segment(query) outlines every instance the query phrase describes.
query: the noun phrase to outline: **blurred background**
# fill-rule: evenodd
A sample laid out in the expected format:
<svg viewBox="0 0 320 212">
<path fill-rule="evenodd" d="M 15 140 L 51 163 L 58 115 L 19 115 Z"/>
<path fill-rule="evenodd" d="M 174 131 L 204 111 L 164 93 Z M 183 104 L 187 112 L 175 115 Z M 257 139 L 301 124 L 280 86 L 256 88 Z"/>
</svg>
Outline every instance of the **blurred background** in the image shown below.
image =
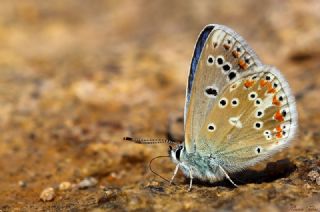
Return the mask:
<svg viewBox="0 0 320 212">
<path fill-rule="evenodd" d="M 229 1 L 149 1 L 145 0 L 129 1 L 102 0 L 82 1 L 77 0 L 57 1 L 11 1 L 1 1 L 0 10 L 0 200 L 0 211 L 71 210 L 91 210 L 95 211 L 112 210 L 167 210 L 171 211 L 217 209 L 226 210 L 249 209 L 260 209 L 273 210 L 314 208 L 320 210 L 319 126 L 320 122 L 319 99 L 320 83 L 320 1 L 314 0 L 301 1 L 253 0 Z M 143 146 L 122 142 L 122 136 L 165 138 L 169 135 L 175 139 L 183 136 L 182 121 L 186 81 L 194 45 L 198 35 L 204 26 L 211 23 L 227 25 L 245 38 L 264 63 L 276 65 L 288 80 L 296 97 L 299 115 L 300 133 L 293 146 L 257 167 L 253 179 L 248 180 L 238 189 L 223 185 L 219 186 L 196 184 L 192 193 L 186 193 L 187 182 L 180 174 L 174 187 L 149 172 L 148 163 L 153 157 L 167 154 L 167 146 Z M 152 165 L 161 176 L 171 178 L 174 166 L 169 159 L 160 159 Z"/>
</svg>

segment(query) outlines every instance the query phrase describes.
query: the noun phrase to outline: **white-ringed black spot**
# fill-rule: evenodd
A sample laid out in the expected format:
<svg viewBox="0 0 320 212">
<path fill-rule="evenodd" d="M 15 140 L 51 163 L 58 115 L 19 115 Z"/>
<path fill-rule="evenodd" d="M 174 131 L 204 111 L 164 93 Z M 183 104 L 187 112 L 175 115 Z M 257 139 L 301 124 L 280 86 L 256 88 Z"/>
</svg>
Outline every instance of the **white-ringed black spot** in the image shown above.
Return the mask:
<svg viewBox="0 0 320 212">
<path fill-rule="evenodd" d="M 224 62 L 224 58 L 222 56 L 218 56 L 216 60 L 218 65 L 221 66 L 222 66 Z"/>
<path fill-rule="evenodd" d="M 256 112 L 256 117 L 259 118 L 263 117 L 264 113 L 263 115 L 263 111 L 259 110 Z"/>
<path fill-rule="evenodd" d="M 250 63 L 250 59 L 246 58 L 244 58 L 245 63 L 248 64 Z"/>
<path fill-rule="evenodd" d="M 269 130 L 265 130 L 264 133 L 264 135 L 270 135 L 271 133 L 271 131 Z"/>
<path fill-rule="evenodd" d="M 277 88 L 278 86 L 278 84 L 274 82 L 273 85 L 274 88 Z"/>
<path fill-rule="evenodd" d="M 265 79 L 268 81 L 272 80 L 271 79 L 271 77 L 267 75 L 266 75 Z"/>
<path fill-rule="evenodd" d="M 261 151 L 261 147 L 257 147 L 256 149 L 256 153 L 259 154 L 260 154 L 262 150 Z"/>
<path fill-rule="evenodd" d="M 228 102 L 229 101 L 225 98 L 221 98 L 223 99 L 220 99 L 219 103 L 219 107 L 223 108 L 227 106 Z"/>
<path fill-rule="evenodd" d="M 257 98 L 255 101 L 255 106 L 257 106 L 261 105 L 262 101 L 260 98 Z"/>
<path fill-rule="evenodd" d="M 216 128 L 214 124 L 213 123 L 209 123 L 207 127 L 209 132 L 211 132 L 215 131 Z"/>
<path fill-rule="evenodd" d="M 255 100 L 257 97 L 257 93 L 255 92 L 250 92 L 248 95 L 249 100 Z"/>
<path fill-rule="evenodd" d="M 224 106 L 226 105 L 226 100 L 221 100 L 220 103 L 223 107 Z"/>
<path fill-rule="evenodd" d="M 226 72 L 230 70 L 231 68 L 229 64 L 226 64 L 222 66 L 223 70 Z"/>
<path fill-rule="evenodd" d="M 207 86 L 209 87 L 206 87 L 205 91 L 205 95 L 209 97 L 210 98 L 215 98 L 218 94 L 218 89 L 216 87 L 212 86 Z"/>
<path fill-rule="evenodd" d="M 209 65 L 213 65 L 214 63 L 214 57 L 210 55 L 209 54 L 207 61 L 208 66 Z"/>
<path fill-rule="evenodd" d="M 228 74 L 228 79 L 231 81 L 236 78 L 236 73 L 233 71 Z"/>
<path fill-rule="evenodd" d="M 284 100 L 283 96 L 280 96 L 279 99 L 279 101 L 283 101 Z"/>
<path fill-rule="evenodd" d="M 253 127 L 256 129 L 261 129 L 263 127 L 263 123 L 259 121 L 257 122 L 255 122 Z"/>
<path fill-rule="evenodd" d="M 239 104 L 239 99 L 237 98 L 233 98 L 231 101 L 231 106 L 234 107 L 238 106 Z"/>
<path fill-rule="evenodd" d="M 287 114 L 286 110 L 283 110 L 281 113 L 284 118 Z"/>
</svg>

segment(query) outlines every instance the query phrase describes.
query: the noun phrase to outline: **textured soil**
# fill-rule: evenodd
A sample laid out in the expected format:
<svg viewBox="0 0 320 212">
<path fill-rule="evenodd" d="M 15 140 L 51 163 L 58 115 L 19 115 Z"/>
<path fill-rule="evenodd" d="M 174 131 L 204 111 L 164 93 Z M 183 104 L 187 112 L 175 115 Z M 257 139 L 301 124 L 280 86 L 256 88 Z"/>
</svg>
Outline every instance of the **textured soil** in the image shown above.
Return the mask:
<svg viewBox="0 0 320 212">
<path fill-rule="evenodd" d="M 320 112 L 319 108 L 320 102 L 320 1 L 248 1 L 158 1 L 97 1 L 23 1 L 14 0 L 1 2 L 0 9 L 0 199 L 0 211 L 171 211 L 257 210 L 268 211 L 320 211 Z M 240 187 L 235 189 L 228 181 L 211 184 L 196 182 L 191 192 L 187 192 L 188 181 L 179 173 L 173 186 L 149 171 L 149 160 L 160 155 L 167 155 L 167 145 L 140 145 L 123 142 L 122 136 L 183 139 L 182 119 L 186 81 L 194 44 L 201 29 L 208 23 L 217 23 L 227 25 L 241 34 L 255 50 L 263 62 L 277 66 L 287 78 L 296 97 L 299 116 L 299 133 L 293 145 L 270 159 L 242 173 L 235 174 L 231 177 Z M 152 168 L 163 177 L 169 179 L 172 175 L 175 165 L 167 158 L 161 158 L 152 163 Z"/>
</svg>

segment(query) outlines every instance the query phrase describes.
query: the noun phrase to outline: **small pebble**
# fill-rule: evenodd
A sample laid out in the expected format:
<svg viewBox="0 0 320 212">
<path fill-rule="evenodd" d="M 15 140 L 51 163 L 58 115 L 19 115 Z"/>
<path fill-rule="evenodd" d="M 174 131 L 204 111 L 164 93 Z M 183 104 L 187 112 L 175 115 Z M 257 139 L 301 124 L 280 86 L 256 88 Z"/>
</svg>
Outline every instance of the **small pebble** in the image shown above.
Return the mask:
<svg viewBox="0 0 320 212">
<path fill-rule="evenodd" d="M 24 181 L 20 180 L 18 183 L 18 184 L 21 188 L 25 188 L 27 185 L 28 184 Z"/>
<path fill-rule="evenodd" d="M 55 197 L 55 192 L 53 188 L 51 187 L 44 189 L 41 193 L 40 195 L 40 199 L 45 202 L 48 201 L 52 201 Z"/>
<path fill-rule="evenodd" d="M 70 190 L 72 188 L 72 184 L 69 182 L 63 182 L 59 184 L 59 190 L 62 191 Z"/>
<path fill-rule="evenodd" d="M 310 180 L 314 181 L 318 179 L 319 177 L 319 173 L 317 171 L 313 170 L 314 171 L 310 171 L 308 174 L 308 178 L 309 176 Z"/>
<path fill-rule="evenodd" d="M 316 180 L 317 185 L 319 185 L 320 187 L 320 178 L 319 176 Z"/>
<path fill-rule="evenodd" d="M 96 184 L 97 186 L 98 181 L 93 177 L 90 177 L 86 178 L 80 182 L 78 184 L 78 188 L 80 189 L 84 189 L 95 186 Z"/>
</svg>

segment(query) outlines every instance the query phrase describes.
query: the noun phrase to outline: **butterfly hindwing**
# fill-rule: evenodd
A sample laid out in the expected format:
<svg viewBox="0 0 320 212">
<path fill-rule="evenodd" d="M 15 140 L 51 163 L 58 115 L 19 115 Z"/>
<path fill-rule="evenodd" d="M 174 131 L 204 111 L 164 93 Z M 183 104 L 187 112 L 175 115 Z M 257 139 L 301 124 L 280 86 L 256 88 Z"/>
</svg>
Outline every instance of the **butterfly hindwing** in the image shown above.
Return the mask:
<svg viewBox="0 0 320 212">
<path fill-rule="evenodd" d="M 234 164 L 224 167 L 229 171 L 235 171 L 246 167 L 266 158 L 273 153 L 288 145 L 295 133 L 297 126 L 297 116 L 295 103 L 288 85 L 282 76 L 276 69 L 267 66 L 257 67 L 254 74 L 250 74 L 228 85 L 217 97 L 217 103 L 212 108 L 201 128 L 198 139 L 200 144 L 196 150 L 205 155 L 211 154 L 215 155 L 228 164 L 227 161 L 237 161 L 236 165 Z"/>
<path fill-rule="evenodd" d="M 203 31 L 198 39 L 190 70 L 189 77 L 185 110 L 185 145 L 188 152 L 194 152 L 197 148 L 197 146 L 202 144 L 202 141 L 198 140 L 199 135 L 202 126 L 211 110 L 217 102 L 217 97 L 225 88 L 225 87 L 248 73 L 253 73 L 255 68 L 261 65 L 261 63 L 253 51 L 239 35 L 232 30 L 224 26 L 216 25 L 208 25 Z"/>
</svg>

